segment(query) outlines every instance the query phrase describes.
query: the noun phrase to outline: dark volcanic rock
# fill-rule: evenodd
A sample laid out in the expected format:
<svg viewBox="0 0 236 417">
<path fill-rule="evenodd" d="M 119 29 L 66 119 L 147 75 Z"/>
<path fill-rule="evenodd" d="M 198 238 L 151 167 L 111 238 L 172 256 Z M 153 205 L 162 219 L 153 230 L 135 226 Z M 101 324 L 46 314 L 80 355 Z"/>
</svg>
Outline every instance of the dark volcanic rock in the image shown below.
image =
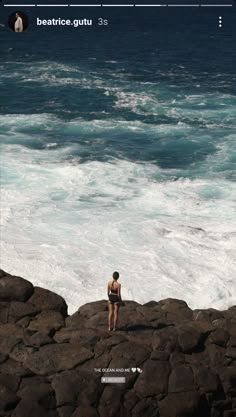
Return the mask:
<svg viewBox="0 0 236 417">
<path fill-rule="evenodd" d="M 51 338 L 49 334 L 50 332 L 46 330 L 40 331 L 38 331 L 33 334 L 30 331 L 26 330 L 24 334 L 24 345 L 28 347 L 28 346 L 33 347 L 39 348 L 40 346 L 44 346 L 44 345 L 53 343 L 53 339 Z"/>
<path fill-rule="evenodd" d="M 202 417 L 205 415 L 201 413 L 200 404 L 200 396 L 198 392 L 194 391 L 186 391 L 188 392 L 174 393 L 169 393 L 163 400 L 159 402 L 160 416 L 167 417 L 191 417 Z"/>
<path fill-rule="evenodd" d="M 20 378 L 19 376 L 2 373 L 0 373 L 0 384 L 6 385 L 4 386 L 10 389 L 8 390 L 12 390 L 10 391 L 16 392 L 19 386 L 20 382 Z"/>
<path fill-rule="evenodd" d="M 95 408 L 88 406 L 79 406 L 74 412 L 72 415 L 72 417 L 80 417 L 84 416 L 89 417 L 99 417 L 99 415 Z"/>
<path fill-rule="evenodd" d="M 178 339 L 177 328 L 172 325 L 167 327 L 153 332 L 152 343 L 153 350 L 157 350 L 169 352 L 179 350 Z"/>
<path fill-rule="evenodd" d="M 7 273 L 1 269 L 0 270 L 0 279 L 5 276 L 7 275 Z"/>
<path fill-rule="evenodd" d="M 18 404 L 14 411 L 11 415 L 13 417 L 58 417 L 58 415 L 56 411 L 48 410 L 46 409 L 36 401 L 31 400 L 27 399 L 22 399 Z"/>
<path fill-rule="evenodd" d="M 33 287 L 31 283 L 19 277 L 13 277 L 0 269 L 0 417 L 236 417 L 236 306 L 221 312 L 214 309 L 192 311 L 184 301 L 172 299 L 150 302 L 143 305 L 127 300 L 119 312 L 118 332 L 107 332 L 108 305 L 106 300 L 86 304 L 71 316 L 67 316 L 67 305 L 61 296 L 42 288 Z M 121 376 L 126 377 L 126 382 L 118 384 L 105 384 L 100 381 L 102 376 L 108 377 Z"/>
<path fill-rule="evenodd" d="M 33 291 L 33 285 L 28 281 L 20 277 L 14 276 L 7 274 L 0 278 L 0 301 L 25 301 L 32 295 Z"/>
<path fill-rule="evenodd" d="M 213 343 L 220 346 L 226 347 L 227 343 L 229 339 L 229 334 L 225 329 L 221 328 L 217 328 L 212 332 L 211 333 L 208 339 L 208 342 Z"/>
<path fill-rule="evenodd" d="M 4 384 L 0 383 L 0 412 L 3 412 L 8 410 L 14 408 L 19 401 L 19 398 L 7 387 Z"/>
<path fill-rule="evenodd" d="M 0 326 L 0 353 L 5 354 L 9 354 L 15 345 L 21 341 L 22 341 L 23 337 L 23 330 L 20 326 L 13 324 L 8 323 Z"/>
<path fill-rule="evenodd" d="M 60 328 L 64 326 L 64 318 L 61 313 L 51 310 L 44 310 L 34 318 L 31 320 L 27 327 L 27 330 L 35 332 L 44 332 L 55 333 L 55 331 L 60 329 Z"/>
<path fill-rule="evenodd" d="M 56 395 L 56 403 L 58 407 L 60 407 L 64 405 L 69 404 L 76 406 L 78 393 L 78 375 L 74 372 L 70 372 L 66 371 L 59 374 L 55 375 L 55 377 L 53 378 L 51 383 L 53 388 Z"/>
<path fill-rule="evenodd" d="M 170 299 L 163 300 L 157 303 L 158 306 L 160 306 L 161 311 L 164 312 L 167 319 L 176 321 L 178 320 L 183 321 L 187 320 L 187 321 L 192 318 L 192 310 L 190 309 L 185 301 L 173 299 L 169 298 Z"/>
<path fill-rule="evenodd" d="M 134 386 L 135 391 L 139 397 L 146 397 L 162 393 L 167 393 L 168 379 L 170 371 L 170 367 L 168 361 L 159 361 L 147 360 L 142 368 L 143 372 L 138 378 Z"/>
<path fill-rule="evenodd" d="M 194 376 L 191 367 L 187 365 L 180 365 L 172 370 L 169 379 L 168 392 L 171 393 L 185 392 L 189 391 L 193 391 L 196 389 L 195 385 Z"/>
<path fill-rule="evenodd" d="M 201 332 L 198 329 L 191 326 L 180 326 L 178 330 L 178 343 L 183 353 L 189 353 L 195 350 L 199 347 L 202 336 Z"/>
<path fill-rule="evenodd" d="M 8 321 L 9 303 L 5 302 L 4 302 L 0 302 L 0 324 L 6 324 Z"/>
<path fill-rule="evenodd" d="M 32 304 L 33 304 L 42 311 L 45 310 L 52 310 L 60 312 L 63 316 L 63 317 L 67 317 L 67 306 L 63 298 L 60 296 L 56 294 L 51 291 L 38 287 L 35 287 L 34 290 L 33 294 L 29 300 L 27 301 Z"/>
<path fill-rule="evenodd" d="M 42 346 L 38 352 L 32 353 L 32 355 L 26 359 L 24 363 L 26 367 L 33 371 L 35 373 L 39 375 L 48 375 L 53 374 L 62 370 L 71 369 L 80 364 L 86 361 L 94 356 L 92 352 L 78 344 L 74 344 L 69 344 L 59 344 L 61 345 L 53 344 Z"/>
<path fill-rule="evenodd" d="M 16 322 L 21 319 L 25 317 L 29 317 L 34 316 L 40 312 L 40 309 L 38 308 L 34 305 L 30 303 L 26 303 L 15 301 L 16 302 L 11 302 L 9 308 L 8 313 L 9 317 L 8 318 L 9 322 Z"/>
<path fill-rule="evenodd" d="M 217 392 L 219 388 L 220 384 L 220 381 L 218 375 L 210 368 L 206 366 L 200 366 L 198 367 L 193 369 L 194 374 L 194 378 L 198 387 L 200 391 L 206 393 L 213 392 Z"/>
<path fill-rule="evenodd" d="M 55 394 L 52 387 L 51 388 L 51 384 L 43 382 L 39 382 L 36 384 L 30 384 L 19 390 L 17 394 L 21 399 L 26 400 L 29 402 L 34 401 L 41 405 L 46 409 L 50 409 L 55 408 L 56 404 Z"/>
</svg>

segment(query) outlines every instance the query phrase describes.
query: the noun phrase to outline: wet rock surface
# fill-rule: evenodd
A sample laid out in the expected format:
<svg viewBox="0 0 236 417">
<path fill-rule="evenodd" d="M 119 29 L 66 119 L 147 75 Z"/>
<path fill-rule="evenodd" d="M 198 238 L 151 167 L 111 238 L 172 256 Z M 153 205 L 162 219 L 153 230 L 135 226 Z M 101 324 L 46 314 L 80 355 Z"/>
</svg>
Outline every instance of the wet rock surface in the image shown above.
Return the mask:
<svg viewBox="0 0 236 417">
<path fill-rule="evenodd" d="M 98 301 L 84 305 L 74 315 L 68 316 L 66 303 L 62 297 L 46 289 L 35 287 L 28 281 L 20 277 L 12 276 L 0 269 L 0 417 L 174 417 L 236 417 L 236 306 L 232 307 L 225 311 L 219 311 L 212 309 L 192 311 L 183 300 L 168 299 L 158 302 L 152 301 L 144 305 L 128 300 L 120 309 L 118 328 L 116 332 L 107 332 L 107 301 Z M 103 376 L 126 376 L 126 384 L 101 384 L 101 378 Z M 131 372 L 97 372 L 105 368 L 128 368 Z M 130 368 L 141 368 L 142 372 L 132 372 Z"/>
</svg>

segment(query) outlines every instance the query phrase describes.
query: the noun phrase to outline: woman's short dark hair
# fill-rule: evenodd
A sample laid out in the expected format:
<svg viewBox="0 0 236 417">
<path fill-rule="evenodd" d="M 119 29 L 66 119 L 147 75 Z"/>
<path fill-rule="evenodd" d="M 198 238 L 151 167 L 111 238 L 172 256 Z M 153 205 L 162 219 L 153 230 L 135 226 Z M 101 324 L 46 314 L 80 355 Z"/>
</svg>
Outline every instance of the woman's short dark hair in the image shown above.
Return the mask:
<svg viewBox="0 0 236 417">
<path fill-rule="evenodd" d="M 113 275 L 113 279 L 117 280 L 119 277 L 119 273 L 118 272 L 114 272 Z"/>
</svg>

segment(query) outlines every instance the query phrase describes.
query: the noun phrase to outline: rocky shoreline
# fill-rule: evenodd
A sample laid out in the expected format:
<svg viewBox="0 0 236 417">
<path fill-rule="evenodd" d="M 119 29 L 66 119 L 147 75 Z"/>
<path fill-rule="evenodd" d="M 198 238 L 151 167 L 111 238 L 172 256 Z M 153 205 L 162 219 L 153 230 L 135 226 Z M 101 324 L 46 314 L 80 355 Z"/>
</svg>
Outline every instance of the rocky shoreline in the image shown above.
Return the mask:
<svg viewBox="0 0 236 417">
<path fill-rule="evenodd" d="M 191 310 L 183 300 L 168 299 L 157 302 L 152 301 L 143 305 L 128 300 L 120 310 L 119 331 L 107 333 L 107 300 L 99 301 L 82 306 L 75 314 L 68 316 L 66 303 L 62 297 L 48 290 L 34 286 L 28 281 L 0 270 L 0 417 L 236 417 L 236 305 L 224 311 L 218 311 L 214 309 L 198 310 Z M 101 384 L 102 373 L 94 370 L 109 368 L 130 368 L 139 366 L 143 372 L 120 373 L 126 377 L 126 384 Z"/>
</svg>

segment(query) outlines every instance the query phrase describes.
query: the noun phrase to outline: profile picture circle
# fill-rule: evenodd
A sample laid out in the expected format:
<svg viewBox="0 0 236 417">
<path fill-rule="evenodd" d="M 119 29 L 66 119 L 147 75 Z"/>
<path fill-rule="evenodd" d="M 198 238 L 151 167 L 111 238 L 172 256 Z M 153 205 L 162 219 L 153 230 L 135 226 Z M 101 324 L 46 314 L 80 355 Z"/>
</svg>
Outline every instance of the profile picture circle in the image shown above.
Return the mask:
<svg viewBox="0 0 236 417">
<path fill-rule="evenodd" d="M 19 32 L 19 33 L 24 31 L 28 28 L 29 22 L 28 16 L 24 13 L 20 11 L 16 11 L 10 15 L 8 20 L 8 24 L 11 30 L 17 33 Z"/>
</svg>

